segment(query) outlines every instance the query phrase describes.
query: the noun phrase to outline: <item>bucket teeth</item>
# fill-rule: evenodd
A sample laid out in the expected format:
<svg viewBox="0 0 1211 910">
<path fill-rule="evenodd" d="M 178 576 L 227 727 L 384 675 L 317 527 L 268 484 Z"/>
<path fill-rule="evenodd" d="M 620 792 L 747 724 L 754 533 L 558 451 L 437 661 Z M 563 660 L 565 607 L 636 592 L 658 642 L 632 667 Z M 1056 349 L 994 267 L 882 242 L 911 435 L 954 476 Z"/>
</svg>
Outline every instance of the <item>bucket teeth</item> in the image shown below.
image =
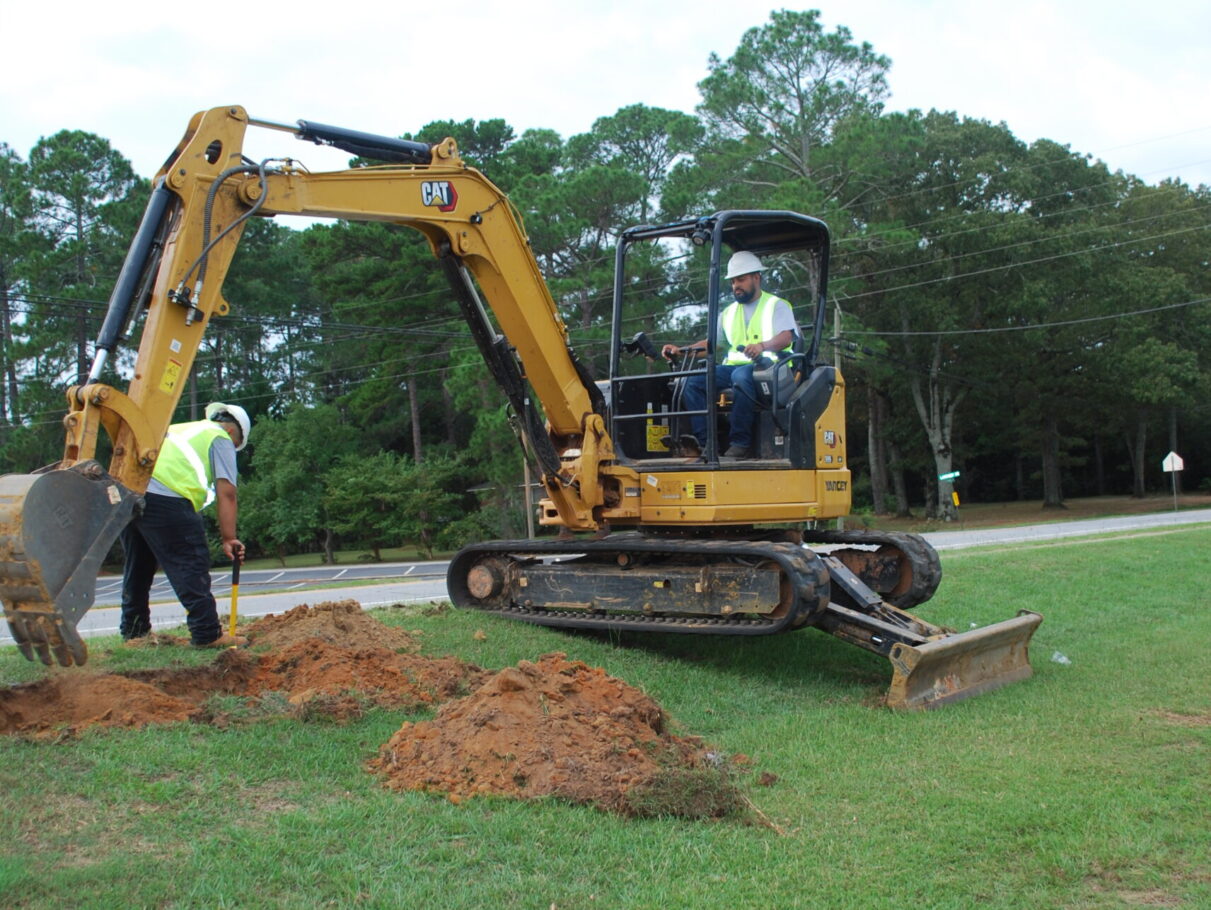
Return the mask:
<svg viewBox="0 0 1211 910">
<path fill-rule="evenodd" d="M 82 665 L 87 659 L 87 649 L 75 627 L 94 602 L 97 573 L 111 546 L 132 516 L 140 497 L 105 473 L 95 462 L 84 462 L 71 468 L 30 475 L 7 475 L 0 477 L 0 597 L 11 634 L 25 658 L 49 665 L 54 661 L 64 666 Z"/>
<path fill-rule="evenodd" d="M 53 660 L 63 666 L 83 665 L 87 660 L 87 647 L 75 629 L 64 622 L 62 618 L 52 613 L 41 613 L 19 609 L 9 614 L 9 629 L 21 652 L 28 660 L 35 660 L 35 655 L 45 665 L 51 665 Z"/>
</svg>

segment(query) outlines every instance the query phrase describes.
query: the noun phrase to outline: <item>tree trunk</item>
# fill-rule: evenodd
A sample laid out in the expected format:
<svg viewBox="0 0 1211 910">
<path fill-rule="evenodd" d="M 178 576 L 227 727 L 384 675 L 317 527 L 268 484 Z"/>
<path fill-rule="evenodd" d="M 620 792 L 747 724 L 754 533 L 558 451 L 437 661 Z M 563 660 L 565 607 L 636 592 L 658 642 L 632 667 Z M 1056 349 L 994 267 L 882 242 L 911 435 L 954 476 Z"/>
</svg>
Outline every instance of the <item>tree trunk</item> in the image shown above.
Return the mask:
<svg viewBox="0 0 1211 910">
<path fill-rule="evenodd" d="M 1060 465 L 1060 452 L 1058 423 L 1053 415 L 1049 414 L 1044 421 L 1042 439 L 1043 509 L 1061 509 L 1066 508 L 1063 501 L 1062 480 Z"/>
<path fill-rule="evenodd" d="M 1105 469 L 1104 462 L 1104 452 L 1100 435 L 1094 433 L 1093 440 L 1093 451 L 1096 495 L 1101 496 L 1106 495 Z"/>
<path fill-rule="evenodd" d="M 215 334 L 215 400 L 221 401 L 224 397 L 224 372 L 223 349 L 223 337 L 220 331 Z"/>
<path fill-rule="evenodd" d="M 457 441 L 456 425 L 454 417 L 456 410 L 453 397 L 448 388 L 448 381 L 449 369 L 442 370 L 441 381 L 441 389 L 444 412 L 446 416 L 446 428 L 447 442 L 451 448 L 457 448 Z"/>
<path fill-rule="evenodd" d="M 926 518 L 936 520 L 936 519 L 949 520 L 944 517 L 939 505 L 939 484 L 933 482 L 927 479 L 924 484 L 923 490 L 925 501 L 925 510 Z"/>
<path fill-rule="evenodd" d="M 429 519 L 427 511 L 421 511 L 417 514 L 420 525 L 419 543 L 426 559 L 432 559 L 434 554 L 434 545 L 433 536 L 430 531 L 429 524 Z"/>
<path fill-rule="evenodd" d="M 929 371 L 927 389 L 923 390 L 920 378 L 915 375 L 910 384 L 913 400 L 927 436 L 937 475 L 949 473 L 953 470 L 953 452 L 952 448 L 953 418 L 958 405 L 965 396 L 967 390 L 952 391 L 941 376 L 942 366 L 942 340 L 938 339 L 933 342 L 933 352 Z M 952 487 L 949 482 L 939 481 L 943 486 L 936 492 L 936 517 L 944 521 L 954 521 L 957 517 L 957 511 L 950 497 Z M 934 486 L 932 482 L 928 485 L 932 490 Z"/>
<path fill-rule="evenodd" d="M 1169 452 L 1178 453 L 1178 433 L 1177 410 L 1175 406 L 1171 406 L 1169 410 Z M 1172 479 L 1172 485 L 1176 495 L 1182 494 L 1182 484 L 1181 482 L 1182 472 L 1173 472 Z"/>
<path fill-rule="evenodd" d="M 337 561 L 335 555 L 334 538 L 335 536 L 331 528 L 324 528 L 324 541 L 323 545 L 324 555 L 324 562 L 328 565 L 335 565 Z"/>
<path fill-rule="evenodd" d="M 413 457 L 414 463 L 419 465 L 422 461 L 422 447 L 418 395 L 414 369 L 410 369 L 408 376 L 408 389 L 413 448 Z"/>
<path fill-rule="evenodd" d="M 1132 498 L 1143 498 L 1146 492 L 1145 475 L 1145 451 L 1147 431 L 1147 411 L 1142 409 L 1138 412 L 1134 439 L 1131 435 L 1127 435 L 1127 445 L 1132 466 L 1133 481 Z"/>
<path fill-rule="evenodd" d="M 912 518 L 903 466 L 903 462 L 900 456 L 898 446 L 893 442 L 887 442 L 890 461 L 890 471 L 893 491 L 896 502 L 896 517 L 903 518 Z"/>
<path fill-rule="evenodd" d="M 9 375 L 9 358 L 12 345 L 10 331 L 11 312 L 7 278 L 2 265 L 0 265 L 0 421 L 8 423 L 10 414 L 8 398 L 6 392 L 9 386 L 3 379 Z M 15 406 L 12 412 L 15 423 Z"/>
<path fill-rule="evenodd" d="M 90 366 L 88 358 L 88 344 L 87 321 L 85 315 L 81 313 L 77 319 L 77 336 L 76 340 L 77 352 L 77 381 L 78 385 L 84 385 L 87 381 L 90 370 Z"/>
<path fill-rule="evenodd" d="M 12 422 L 17 423 L 20 414 L 17 375 L 17 367 L 13 354 L 14 350 L 12 326 L 12 315 L 7 298 L 2 313 L 3 322 L 2 326 L 6 348 L 5 368 L 8 387 L 8 413 Z"/>
<path fill-rule="evenodd" d="M 887 489 L 886 447 L 883 437 L 883 418 L 884 414 L 883 397 L 868 385 L 867 392 L 868 420 L 868 452 L 873 510 L 876 515 L 887 515 L 886 499 Z"/>
</svg>

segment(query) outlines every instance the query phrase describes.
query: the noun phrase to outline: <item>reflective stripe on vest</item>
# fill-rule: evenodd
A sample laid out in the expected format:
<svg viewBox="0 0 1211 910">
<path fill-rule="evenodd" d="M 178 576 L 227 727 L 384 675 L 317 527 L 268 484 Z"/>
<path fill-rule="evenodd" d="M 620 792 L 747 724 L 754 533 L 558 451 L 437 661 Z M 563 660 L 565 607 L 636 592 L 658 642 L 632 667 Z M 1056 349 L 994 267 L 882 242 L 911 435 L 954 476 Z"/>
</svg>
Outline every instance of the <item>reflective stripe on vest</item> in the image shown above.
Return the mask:
<svg viewBox="0 0 1211 910">
<path fill-rule="evenodd" d="M 750 320 L 745 324 L 743 304 L 736 302 L 732 303 L 723 314 L 721 318 L 728 344 L 728 351 L 724 363 L 730 365 L 740 365 L 753 363 L 740 349 L 749 344 L 759 344 L 773 337 L 774 312 L 778 302 L 786 302 L 769 292 L 763 291 Z M 794 344 L 790 345 L 782 350 L 789 352 Z"/>
<path fill-rule="evenodd" d="M 227 431 L 209 419 L 170 427 L 156 462 L 153 477 L 169 489 L 190 500 L 197 512 L 210 504 L 215 497 L 210 465 L 210 448 L 215 439 L 228 436 Z"/>
</svg>

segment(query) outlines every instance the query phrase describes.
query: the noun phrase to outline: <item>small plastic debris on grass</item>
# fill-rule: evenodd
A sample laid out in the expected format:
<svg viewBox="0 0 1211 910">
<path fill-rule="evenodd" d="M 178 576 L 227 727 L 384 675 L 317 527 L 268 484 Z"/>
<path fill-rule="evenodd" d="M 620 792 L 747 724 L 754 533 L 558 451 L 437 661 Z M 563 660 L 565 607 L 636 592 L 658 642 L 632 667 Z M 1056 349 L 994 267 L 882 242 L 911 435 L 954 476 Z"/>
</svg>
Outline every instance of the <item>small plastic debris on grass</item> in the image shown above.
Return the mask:
<svg viewBox="0 0 1211 910">
<path fill-rule="evenodd" d="M 1068 666 L 1072 664 L 1072 660 L 1058 650 L 1054 651 L 1050 659 L 1054 663 L 1059 664 L 1064 666 Z"/>
</svg>

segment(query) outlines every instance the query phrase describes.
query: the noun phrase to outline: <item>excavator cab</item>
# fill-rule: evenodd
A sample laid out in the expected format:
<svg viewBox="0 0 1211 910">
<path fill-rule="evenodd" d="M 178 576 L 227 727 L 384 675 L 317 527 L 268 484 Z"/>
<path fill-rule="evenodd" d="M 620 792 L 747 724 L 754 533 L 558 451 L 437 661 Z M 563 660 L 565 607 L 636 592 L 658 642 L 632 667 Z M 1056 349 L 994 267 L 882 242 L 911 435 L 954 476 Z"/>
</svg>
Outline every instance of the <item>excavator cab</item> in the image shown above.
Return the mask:
<svg viewBox="0 0 1211 910">
<path fill-rule="evenodd" d="M 715 341 L 719 318 L 732 299 L 721 269 L 731 254 L 744 250 L 760 256 L 766 267 L 762 285 L 792 303 L 800 331 L 789 354 L 769 354 L 755 366 L 754 376 L 757 392 L 754 438 L 757 460 L 773 466 L 807 469 L 815 465 L 814 425 L 828 404 L 836 382 L 836 370 L 820 361 L 827 287 L 829 233 L 823 221 L 790 211 L 723 211 L 710 216 L 658 226 L 640 226 L 624 232 L 617 249 L 613 317 L 613 354 L 610 364 L 610 430 L 620 456 L 634 462 L 689 459 L 717 467 L 728 446 L 729 416 L 735 390 L 714 388 Z M 705 335 L 709 342 L 705 355 L 685 348 L 672 364 L 665 364 L 650 336 L 668 338 Z M 705 410 L 688 408 L 684 395 L 685 384 L 691 376 L 702 376 L 707 389 Z M 663 259 L 675 257 L 683 264 L 673 270 L 674 280 L 651 281 L 653 253 Z M 701 440 L 692 433 L 692 420 L 704 416 L 709 430 Z M 636 320 L 651 327 L 631 335 Z"/>
</svg>

